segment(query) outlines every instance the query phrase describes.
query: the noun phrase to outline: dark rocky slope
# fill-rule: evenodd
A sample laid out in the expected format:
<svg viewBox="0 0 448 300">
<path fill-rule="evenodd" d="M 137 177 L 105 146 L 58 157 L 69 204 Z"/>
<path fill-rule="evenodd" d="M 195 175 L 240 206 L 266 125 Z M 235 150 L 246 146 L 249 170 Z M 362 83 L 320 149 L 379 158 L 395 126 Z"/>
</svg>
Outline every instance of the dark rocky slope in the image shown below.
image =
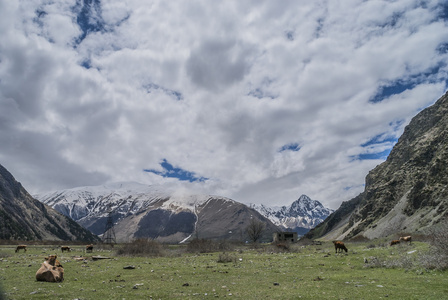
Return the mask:
<svg viewBox="0 0 448 300">
<path fill-rule="evenodd" d="M 366 178 L 366 186 L 364 192 L 351 200 L 344 203 L 322 223 L 307 234 L 308 238 L 340 239 L 361 236 L 372 238 L 388 236 L 404 232 L 412 233 L 421 232 L 448 217 L 448 93 L 443 96 L 433 105 L 425 109 L 412 119 L 385 162 L 370 171 Z"/>
<path fill-rule="evenodd" d="M 16 181 L 10 172 L 9 172 L 0 164 L 0 239 L 9 240 L 58 240 L 73 241 L 77 240 L 89 242 L 98 238 L 72 220 L 59 213 L 52 208 L 36 200 L 24 189 L 20 183 Z"/>
</svg>

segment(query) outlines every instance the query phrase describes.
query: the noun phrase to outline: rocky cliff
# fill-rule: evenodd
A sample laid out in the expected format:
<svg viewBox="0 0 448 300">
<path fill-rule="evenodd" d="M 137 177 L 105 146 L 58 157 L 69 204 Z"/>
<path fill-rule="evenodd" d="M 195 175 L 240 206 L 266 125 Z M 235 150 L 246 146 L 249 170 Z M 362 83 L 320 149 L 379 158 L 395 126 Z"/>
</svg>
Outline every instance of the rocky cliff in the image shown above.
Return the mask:
<svg viewBox="0 0 448 300">
<path fill-rule="evenodd" d="M 374 238 L 387 236 L 405 232 L 410 233 L 421 232 L 448 216 L 448 93 L 443 96 L 432 106 L 425 109 L 412 119 L 385 162 L 370 171 L 366 178 L 365 191 L 350 201 L 345 202 L 324 222 L 308 233 L 306 237 L 313 238 L 322 237 L 328 239 L 335 239 L 352 238 L 356 236 L 364 236 L 368 238 Z"/>
<path fill-rule="evenodd" d="M 11 240 L 61 240 L 72 241 L 77 240 L 89 242 L 97 240 L 96 237 L 73 221 L 46 205 L 33 198 L 22 186 L 1 164 L 0 166 L 0 239 Z"/>
</svg>

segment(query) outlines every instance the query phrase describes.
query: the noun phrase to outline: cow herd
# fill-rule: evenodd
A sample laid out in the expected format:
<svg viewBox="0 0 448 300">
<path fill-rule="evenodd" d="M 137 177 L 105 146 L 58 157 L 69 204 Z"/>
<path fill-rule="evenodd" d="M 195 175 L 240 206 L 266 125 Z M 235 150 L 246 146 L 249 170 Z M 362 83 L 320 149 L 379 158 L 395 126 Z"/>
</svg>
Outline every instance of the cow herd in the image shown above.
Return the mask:
<svg viewBox="0 0 448 300">
<path fill-rule="evenodd" d="M 404 242 L 409 242 L 410 245 L 412 241 L 412 237 L 410 236 L 403 236 L 405 237 L 401 237 L 397 240 L 393 240 L 390 242 L 390 246 L 393 246 L 399 244 L 403 241 Z"/>
<path fill-rule="evenodd" d="M 39 281 L 55 282 L 59 282 L 63 281 L 64 270 L 63 267 L 57 259 L 57 255 L 49 255 L 41 265 L 39 269 L 36 273 L 36 280 Z M 336 254 L 344 251 L 348 253 L 348 249 L 342 241 L 333 241 Z M 409 242 L 411 245 L 412 237 L 410 236 L 400 237 L 398 240 L 392 240 L 389 245 L 392 246 L 399 244 L 403 241 L 404 242 Z M 16 254 L 20 250 L 27 251 L 27 245 L 18 245 L 15 250 Z M 93 252 L 93 245 L 91 244 L 85 246 L 85 252 Z M 71 248 L 68 246 L 61 246 L 61 252 L 70 252 Z"/>
<path fill-rule="evenodd" d="M 348 250 L 344 243 L 340 241 L 333 241 L 333 245 L 334 243 L 336 253 L 346 251 L 344 252 L 348 252 Z M 405 237 L 401 237 L 397 240 L 393 240 L 390 242 L 390 246 L 393 246 L 399 244 L 403 241 L 404 242 L 409 242 L 410 245 L 412 241 L 412 237 L 410 236 L 403 236 Z"/>
</svg>

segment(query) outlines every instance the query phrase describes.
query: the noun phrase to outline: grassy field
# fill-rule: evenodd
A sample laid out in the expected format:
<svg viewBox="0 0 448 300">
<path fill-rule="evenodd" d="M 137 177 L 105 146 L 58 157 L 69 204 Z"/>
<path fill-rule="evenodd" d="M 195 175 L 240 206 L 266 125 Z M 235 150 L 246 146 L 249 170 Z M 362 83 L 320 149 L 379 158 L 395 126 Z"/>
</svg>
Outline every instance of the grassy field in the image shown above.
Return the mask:
<svg viewBox="0 0 448 300">
<path fill-rule="evenodd" d="M 73 246 L 74 251 L 61 253 L 60 249 L 49 246 L 30 246 L 27 252 L 14 253 L 14 246 L 0 246 L 0 285 L 7 299 L 169 299 L 174 298 L 197 299 L 225 298 L 248 299 L 448 299 L 448 272 L 405 267 L 408 261 L 409 265 L 428 249 L 427 243 L 414 242 L 410 245 L 389 246 L 375 245 L 368 243 L 346 243 L 349 249 L 349 253 L 335 254 L 332 243 L 315 246 L 291 246 L 291 252 L 280 253 L 272 246 L 260 246 L 255 249 L 249 246 L 241 246 L 239 250 L 224 253 L 190 254 L 184 253 L 177 249 L 168 250 L 164 257 L 134 257 L 118 256 L 112 250 L 96 250 L 92 253 L 84 253 L 82 246 Z M 65 270 L 64 281 L 60 283 L 37 282 L 34 276 L 47 254 L 57 254 Z M 390 267 L 394 261 L 400 261 L 400 267 L 391 268 L 379 267 L 383 261 L 387 261 Z M 93 261 L 91 255 L 99 255 L 111 258 Z M 76 256 L 88 257 L 86 261 L 75 261 Z M 217 262 L 225 258 L 230 262 Z M 124 269 L 132 265 L 136 269 Z"/>
</svg>

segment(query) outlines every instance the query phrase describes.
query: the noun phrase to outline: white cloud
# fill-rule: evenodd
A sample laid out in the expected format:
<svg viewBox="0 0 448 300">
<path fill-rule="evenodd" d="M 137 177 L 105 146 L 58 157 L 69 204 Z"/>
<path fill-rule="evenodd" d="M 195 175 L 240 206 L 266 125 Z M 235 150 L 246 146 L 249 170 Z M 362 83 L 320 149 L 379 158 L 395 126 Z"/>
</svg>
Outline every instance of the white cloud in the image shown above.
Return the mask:
<svg viewBox="0 0 448 300">
<path fill-rule="evenodd" d="M 445 92 L 447 79 L 447 53 L 438 49 L 448 41 L 447 21 L 438 16 L 444 1 L 377 1 L 255 1 L 211 3 L 207 1 L 95 1 L 92 23 L 76 24 L 84 2 L 36 0 L 32 2 L 0 2 L 0 143 L 0 161 L 31 193 L 122 180 L 133 180 L 150 184 L 167 184 L 230 197 L 242 202 L 260 202 L 270 204 L 288 204 L 304 193 L 334 209 L 363 190 L 364 176 L 383 160 L 354 160 L 359 154 L 380 153 L 390 147 L 390 141 L 365 147 L 360 146 L 380 134 L 397 138 L 412 117 L 420 110 L 432 103 Z M 161 170 L 160 162 L 164 159 L 176 167 L 210 179 L 205 182 L 186 183 L 142 171 L 146 169 Z M 371 101 L 381 88 L 403 82 L 409 89 L 375 103 Z M 298 151 L 280 151 L 284 145 L 300 146 Z"/>
</svg>

